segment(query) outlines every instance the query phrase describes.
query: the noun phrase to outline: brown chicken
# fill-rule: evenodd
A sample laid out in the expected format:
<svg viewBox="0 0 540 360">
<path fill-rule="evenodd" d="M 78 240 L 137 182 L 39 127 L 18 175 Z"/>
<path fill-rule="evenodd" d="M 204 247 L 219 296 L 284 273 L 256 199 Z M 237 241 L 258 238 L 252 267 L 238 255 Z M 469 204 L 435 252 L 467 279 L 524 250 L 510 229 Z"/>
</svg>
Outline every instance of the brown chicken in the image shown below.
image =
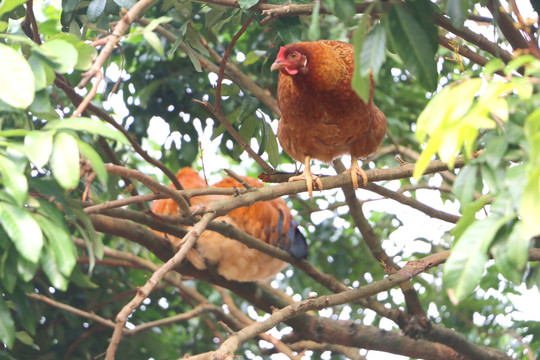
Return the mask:
<svg viewBox="0 0 540 360">
<path fill-rule="evenodd" d="M 230 280 L 243 281 L 250 281 L 266 279 L 274 275 L 283 269 L 286 263 L 247 246 L 235 240 L 230 239 L 216 232 L 205 230 L 197 241 L 194 247 L 188 254 L 187 258 L 198 270 L 213 269 L 222 276 Z M 215 220 L 225 222 L 267 243 L 285 250 L 297 258 L 306 258 L 308 248 L 305 238 L 299 230 L 285 202 L 281 199 L 257 202 L 250 206 L 238 208 Z M 196 171 L 190 168 L 183 168 L 175 175 L 185 189 L 191 189 L 207 187 L 205 182 Z M 178 214 L 177 206 L 172 199 L 161 199 L 153 202 L 151 209 L 154 213 L 167 215 Z M 207 195 L 194 197 L 190 199 L 193 206 L 204 206 L 214 201 L 221 200 L 229 196 L 223 195 Z M 213 186 L 217 187 L 232 188 L 244 188 L 241 184 L 229 176 Z M 264 186 L 261 182 L 248 177 L 241 178 L 253 187 Z M 177 246 L 181 240 L 173 236 L 168 236 Z"/>
<path fill-rule="evenodd" d="M 270 70 L 280 69 L 277 93 L 278 106 L 281 111 L 281 119 L 278 126 L 278 138 L 283 148 L 293 159 L 306 163 L 303 175 L 292 177 L 290 181 L 305 179 L 311 199 L 314 180 L 322 190 L 322 182 L 311 174 L 310 163 L 312 158 L 328 163 L 340 155 L 351 154 L 351 167 L 347 172 L 351 173 L 353 187 L 358 188 L 357 175 L 361 176 L 364 184 L 367 184 L 367 176 L 358 164 L 358 158 L 364 158 L 375 152 L 381 143 L 386 132 L 386 118 L 380 109 L 373 103 L 374 83 L 372 77 L 370 95 L 367 103 L 361 100 L 352 87 L 351 83 L 354 67 L 354 53 L 352 44 L 339 41 L 322 40 L 314 42 L 303 42 L 282 46 Z"/>
</svg>

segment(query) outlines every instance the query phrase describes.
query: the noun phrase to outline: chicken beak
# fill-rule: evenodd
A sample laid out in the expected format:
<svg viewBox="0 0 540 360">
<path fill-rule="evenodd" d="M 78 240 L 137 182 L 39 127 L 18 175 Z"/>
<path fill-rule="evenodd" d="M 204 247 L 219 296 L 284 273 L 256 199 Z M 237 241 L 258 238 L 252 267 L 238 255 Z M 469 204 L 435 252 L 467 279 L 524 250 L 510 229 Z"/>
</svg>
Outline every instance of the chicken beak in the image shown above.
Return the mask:
<svg viewBox="0 0 540 360">
<path fill-rule="evenodd" d="M 274 63 L 271 66 L 270 70 L 272 71 L 283 68 L 287 65 L 280 60 L 282 59 L 276 59 Z"/>
</svg>

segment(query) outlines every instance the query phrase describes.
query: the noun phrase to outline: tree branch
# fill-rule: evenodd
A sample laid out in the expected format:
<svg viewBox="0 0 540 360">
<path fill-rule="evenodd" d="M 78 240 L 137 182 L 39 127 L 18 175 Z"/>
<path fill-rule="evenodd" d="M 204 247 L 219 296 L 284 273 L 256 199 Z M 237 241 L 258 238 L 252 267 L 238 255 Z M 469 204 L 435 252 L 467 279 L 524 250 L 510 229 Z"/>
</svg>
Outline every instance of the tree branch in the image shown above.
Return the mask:
<svg viewBox="0 0 540 360">
<path fill-rule="evenodd" d="M 215 217 L 215 214 L 207 213 L 201 219 L 188 233 L 182 240 L 182 246 L 177 253 L 155 272 L 145 285 L 138 290 L 137 294 L 118 314 L 116 318 L 116 325 L 106 353 L 106 360 L 114 360 L 116 350 L 121 339 L 123 330 L 128 317 L 149 295 L 165 274 L 181 263 L 191 249 L 195 242 L 206 228 L 207 224 Z"/>
</svg>

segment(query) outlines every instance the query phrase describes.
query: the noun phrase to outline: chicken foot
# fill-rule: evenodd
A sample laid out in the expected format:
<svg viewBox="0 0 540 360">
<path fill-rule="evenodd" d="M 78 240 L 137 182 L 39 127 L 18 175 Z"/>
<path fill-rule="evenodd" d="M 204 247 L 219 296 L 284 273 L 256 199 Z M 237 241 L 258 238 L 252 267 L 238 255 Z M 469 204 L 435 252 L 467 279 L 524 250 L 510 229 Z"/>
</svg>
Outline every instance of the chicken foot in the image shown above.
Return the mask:
<svg viewBox="0 0 540 360">
<path fill-rule="evenodd" d="M 351 166 L 349 170 L 344 171 L 344 173 L 349 173 L 351 174 L 352 184 L 355 190 L 356 189 L 358 188 L 358 175 L 362 178 L 363 182 L 363 185 L 366 186 L 368 181 L 367 176 L 365 172 L 358 164 L 358 158 L 353 156 L 351 156 Z"/>
<path fill-rule="evenodd" d="M 311 158 L 310 156 L 306 156 L 305 161 L 305 168 L 304 172 L 300 175 L 290 177 L 288 181 L 290 182 L 302 180 L 306 181 L 306 184 L 311 201 L 313 199 L 313 181 L 319 190 L 322 190 L 323 188 L 322 182 L 318 176 L 314 176 L 311 172 L 310 164 Z"/>
</svg>

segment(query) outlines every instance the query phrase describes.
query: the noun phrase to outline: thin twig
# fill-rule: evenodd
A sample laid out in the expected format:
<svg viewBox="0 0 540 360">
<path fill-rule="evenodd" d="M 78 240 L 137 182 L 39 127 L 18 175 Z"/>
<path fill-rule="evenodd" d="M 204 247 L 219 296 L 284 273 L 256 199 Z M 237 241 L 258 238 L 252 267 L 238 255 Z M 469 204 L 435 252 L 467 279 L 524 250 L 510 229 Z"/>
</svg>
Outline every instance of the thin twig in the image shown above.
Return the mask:
<svg viewBox="0 0 540 360">
<path fill-rule="evenodd" d="M 123 330 L 128 317 L 150 294 L 155 287 L 166 274 L 181 263 L 191 249 L 195 242 L 206 228 L 207 224 L 215 217 L 215 214 L 207 213 L 201 219 L 188 233 L 182 240 L 183 244 L 179 251 L 153 274 L 151 278 L 138 290 L 137 294 L 118 314 L 116 318 L 116 326 L 109 344 L 105 360 L 114 360 L 117 347 L 121 339 Z"/>
<path fill-rule="evenodd" d="M 123 36 L 129 29 L 132 23 L 138 18 L 153 4 L 158 0 L 140 0 L 133 5 L 130 10 L 126 12 L 116 24 L 112 33 L 107 36 L 107 42 L 100 52 L 90 69 L 85 73 L 83 75 L 78 85 L 79 89 L 85 87 L 88 83 L 101 69 L 107 60 L 111 55 L 114 49 Z"/>
<path fill-rule="evenodd" d="M 84 99 L 79 105 L 74 112 L 73 111 L 72 117 L 77 117 L 81 115 L 86 109 L 88 105 L 94 98 L 97 93 L 97 92 L 99 85 L 103 78 L 103 73 L 100 71 L 98 71 L 95 76 L 96 80 L 92 86 L 91 90 L 90 91 Z"/>
<path fill-rule="evenodd" d="M 190 212 L 189 205 L 184 197 L 176 191 L 170 187 L 165 186 L 156 181 L 149 176 L 144 174 L 138 170 L 134 170 L 126 168 L 125 167 L 112 164 L 105 164 L 106 168 L 109 173 L 115 175 L 123 176 L 138 180 L 152 190 L 152 191 L 167 195 L 174 200 L 179 207 L 181 214 L 187 216 L 191 214 Z"/>
</svg>

